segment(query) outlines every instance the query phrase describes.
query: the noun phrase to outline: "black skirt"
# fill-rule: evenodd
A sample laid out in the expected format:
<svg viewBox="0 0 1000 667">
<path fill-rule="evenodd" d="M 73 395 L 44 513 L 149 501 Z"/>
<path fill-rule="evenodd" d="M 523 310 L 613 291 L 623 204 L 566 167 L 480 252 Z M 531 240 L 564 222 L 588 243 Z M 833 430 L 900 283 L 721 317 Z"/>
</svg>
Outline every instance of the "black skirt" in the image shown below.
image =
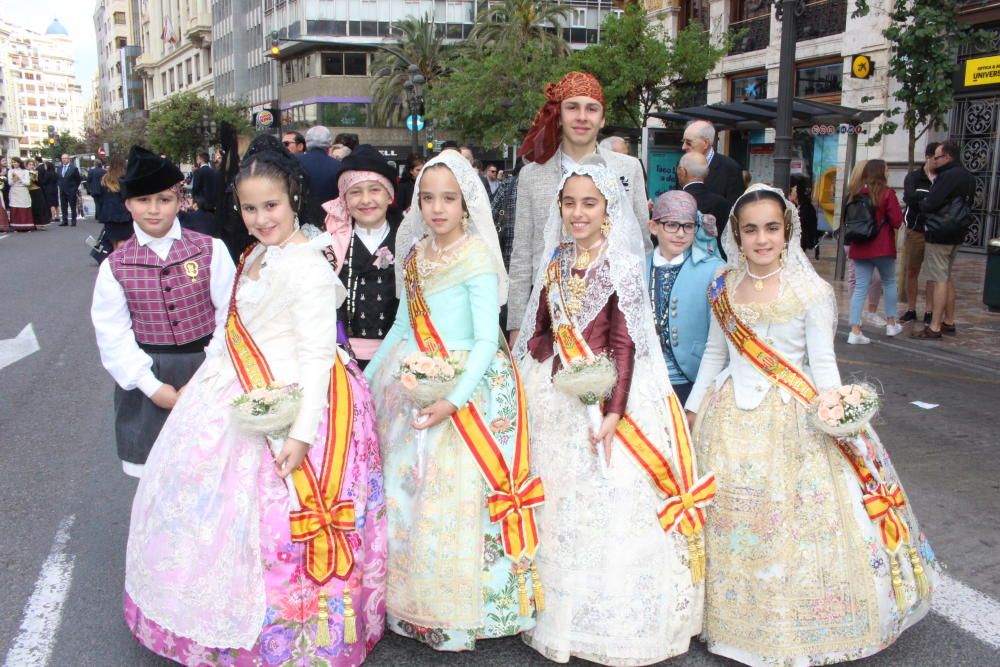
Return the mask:
<svg viewBox="0 0 1000 667">
<path fill-rule="evenodd" d="M 115 431 L 118 455 L 121 460 L 135 464 L 144 464 L 170 412 L 157 406 L 138 389 L 127 391 L 116 385 L 114 398 L 115 418 Z M 152 371 L 159 380 L 178 389 L 187 383 L 205 359 L 204 351 L 180 352 L 161 352 L 146 350 L 153 362 Z"/>
</svg>

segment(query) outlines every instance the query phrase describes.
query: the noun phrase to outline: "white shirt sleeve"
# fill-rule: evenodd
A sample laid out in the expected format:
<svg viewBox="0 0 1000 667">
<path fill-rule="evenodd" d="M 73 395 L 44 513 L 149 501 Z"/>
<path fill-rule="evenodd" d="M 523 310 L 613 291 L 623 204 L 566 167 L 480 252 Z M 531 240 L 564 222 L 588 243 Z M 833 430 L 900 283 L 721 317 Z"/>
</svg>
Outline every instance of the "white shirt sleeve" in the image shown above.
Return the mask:
<svg viewBox="0 0 1000 667">
<path fill-rule="evenodd" d="M 91 316 L 103 365 L 119 386 L 126 390 L 139 389 L 150 398 L 163 384 L 152 372 L 152 358 L 140 348 L 135 337 L 124 291 L 112 274 L 109 262 L 105 261 L 100 266 L 94 290 L 91 312 Z"/>
<path fill-rule="evenodd" d="M 215 328 L 212 339 L 206 350 L 206 356 L 213 356 L 225 349 L 225 329 L 235 276 L 235 267 L 227 248 L 221 240 L 213 239 L 213 254 L 210 269 L 211 280 L 210 289 L 212 302 L 215 309 Z"/>
</svg>

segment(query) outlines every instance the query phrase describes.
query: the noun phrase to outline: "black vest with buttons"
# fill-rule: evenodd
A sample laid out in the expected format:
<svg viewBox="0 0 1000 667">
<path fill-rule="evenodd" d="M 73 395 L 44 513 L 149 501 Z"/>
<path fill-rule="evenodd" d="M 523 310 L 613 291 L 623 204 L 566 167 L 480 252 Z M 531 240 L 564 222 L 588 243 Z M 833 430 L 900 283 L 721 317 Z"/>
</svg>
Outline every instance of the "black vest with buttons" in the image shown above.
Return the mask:
<svg viewBox="0 0 1000 667">
<path fill-rule="evenodd" d="M 338 311 L 338 320 L 346 322 L 349 336 L 354 338 L 383 339 L 394 321 L 399 304 L 395 291 L 394 261 L 381 269 L 375 265 L 376 258 L 357 236 L 352 235 L 351 243 L 338 277 L 347 289 L 347 296 Z M 389 233 L 378 248 L 386 248 L 390 253 L 394 252 L 397 225 L 390 223 Z"/>
</svg>

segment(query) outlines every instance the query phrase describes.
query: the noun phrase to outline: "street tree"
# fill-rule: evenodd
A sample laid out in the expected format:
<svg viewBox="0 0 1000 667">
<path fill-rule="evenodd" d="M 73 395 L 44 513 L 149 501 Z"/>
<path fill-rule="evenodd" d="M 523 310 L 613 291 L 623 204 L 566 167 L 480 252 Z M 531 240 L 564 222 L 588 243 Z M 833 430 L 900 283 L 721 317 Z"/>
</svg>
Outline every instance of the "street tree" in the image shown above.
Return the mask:
<svg viewBox="0 0 1000 667">
<path fill-rule="evenodd" d="M 87 128 L 84 140 L 88 151 L 96 154 L 104 144 L 108 144 L 109 150 L 108 158 L 115 156 L 125 159 L 132 145 L 146 145 L 148 120 L 141 114 L 132 114 L 95 128 Z"/>
<path fill-rule="evenodd" d="M 892 48 L 886 71 L 900 85 L 893 94 L 898 104 L 886 110 L 883 121 L 867 141 L 868 145 L 876 144 L 902 127 L 908 133 L 908 170 L 914 169 L 916 143 L 928 130 L 945 129 L 948 114 L 953 106 L 953 77 L 959 66 L 952 49 L 985 44 L 992 37 L 990 32 L 975 29 L 959 21 L 959 0 L 897 0 L 890 13 L 890 23 L 883 33 Z M 870 12 L 866 0 L 857 0 L 854 16 L 862 16 Z"/>
<path fill-rule="evenodd" d="M 148 138 L 149 148 L 155 152 L 164 153 L 177 162 L 185 162 L 192 161 L 196 153 L 204 149 L 206 140 L 202 132 L 203 117 L 215 121 L 218 126 L 223 121 L 227 121 L 236 128 L 238 133 L 250 132 L 248 113 L 241 103 L 225 105 L 212 98 L 205 98 L 192 93 L 183 93 L 169 98 L 154 108 L 150 113 L 148 124 Z M 215 141 L 214 137 L 210 137 L 208 141 Z"/>
<path fill-rule="evenodd" d="M 376 125 L 400 124 L 404 115 L 406 100 L 404 85 L 409 78 L 409 65 L 416 64 L 425 80 L 424 91 L 429 91 L 444 72 L 445 60 L 449 49 L 444 43 L 444 25 L 436 23 L 430 13 L 420 17 L 409 17 L 393 24 L 393 32 L 398 38 L 398 43 L 391 51 L 387 49 L 379 52 L 372 61 L 373 114 Z"/>
<path fill-rule="evenodd" d="M 543 87 L 557 75 L 566 60 L 561 51 L 555 51 L 545 41 L 530 41 L 522 44 L 504 43 L 469 46 L 456 52 L 448 63 L 448 71 L 443 84 L 432 89 L 428 98 L 428 115 L 433 119 L 436 128 L 452 130 L 469 142 L 492 148 L 507 144 L 518 144 L 544 100 Z"/>
<path fill-rule="evenodd" d="M 572 9 L 569 5 L 560 4 L 544 0 L 502 0 L 501 2 L 491 3 L 485 11 L 479 13 L 470 36 L 472 42 L 481 47 L 492 47 L 510 52 L 514 49 L 520 49 L 522 45 L 543 43 L 556 54 L 569 55 L 570 49 L 560 33 L 560 27 L 567 25 Z"/>
<path fill-rule="evenodd" d="M 609 15 L 603 24 L 601 43 L 572 54 L 566 64 L 567 69 L 590 72 L 601 81 L 606 99 L 606 115 L 610 124 L 641 127 L 651 112 L 670 106 L 684 90 L 672 84 L 703 81 L 728 49 L 730 38 L 723 35 L 722 44 L 713 44 L 709 34 L 696 22 L 679 32 L 676 39 L 671 39 L 660 26 L 649 21 L 641 4 L 628 4 L 622 16 Z"/>
</svg>

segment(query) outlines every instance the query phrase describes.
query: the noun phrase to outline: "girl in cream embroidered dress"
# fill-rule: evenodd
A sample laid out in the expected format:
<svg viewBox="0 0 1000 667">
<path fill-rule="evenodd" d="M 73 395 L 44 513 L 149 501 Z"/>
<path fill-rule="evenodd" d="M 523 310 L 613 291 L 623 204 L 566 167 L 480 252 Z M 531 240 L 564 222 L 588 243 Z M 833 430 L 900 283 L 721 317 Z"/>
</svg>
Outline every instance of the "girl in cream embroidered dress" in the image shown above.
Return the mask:
<svg viewBox="0 0 1000 667">
<path fill-rule="evenodd" d="M 664 504 L 648 476 L 615 439 L 607 478 L 602 475 L 597 456 L 604 456 L 603 443 L 594 448 L 585 404 L 555 387 L 551 376 L 559 353 L 554 334 L 559 308 L 565 306 L 574 328 L 595 354 L 605 351 L 615 360 L 619 380 L 604 406 L 607 412 L 628 412 L 667 459 L 673 459 L 666 398 L 672 392 L 652 319 L 652 308 L 642 279 L 645 259 L 642 239 L 621 183 L 606 167 L 588 164 L 576 167 L 565 176 L 559 190 L 562 199 L 569 179 L 591 181 L 598 191 L 575 199 L 603 199 L 602 207 L 588 217 L 610 222 L 606 238 L 587 271 L 574 271 L 574 238 L 563 229 L 576 220 L 567 201 L 553 202 L 545 234 L 546 246 L 514 354 L 522 370 L 529 403 L 534 468 L 545 484 L 546 502 L 538 510 L 540 545 L 537 559 L 539 574 L 545 589 L 545 609 L 539 612 L 536 627 L 524 635 L 527 643 L 549 659 L 564 663 L 575 657 L 605 665 L 649 665 L 688 651 L 691 637 L 700 632 L 703 586 L 692 582 L 687 540 L 675 531 L 664 532 L 656 515 Z M 562 268 L 563 290 L 546 283 L 546 267 L 558 247 Z M 571 304 L 570 276 L 585 276 L 586 289 L 579 304 Z"/>
<path fill-rule="evenodd" d="M 490 521 L 486 504 L 487 486 L 467 446 L 449 418 L 423 431 L 413 427 L 417 407 L 394 376 L 405 356 L 417 351 L 404 293 L 393 326 L 366 370 L 375 397 L 383 455 L 389 523 L 389 563 L 387 583 L 387 624 L 393 632 L 419 640 L 438 650 L 474 650 L 477 639 L 513 635 L 534 625 L 532 616 L 519 616 L 519 591 L 513 562 L 505 555 L 498 525 Z M 426 165 L 418 179 L 407 222 L 420 240 L 415 247 L 417 272 L 432 321 L 451 356 L 464 368 L 447 401 L 457 408 L 473 402 L 480 411 L 505 458 L 512 460 L 517 409 L 510 359 L 499 337 L 499 305 L 506 300 L 506 277 L 484 187 L 466 160 L 455 151 L 446 151 Z M 426 178 L 442 170 L 449 170 L 456 178 L 468 216 L 467 231 L 452 250 L 431 252 L 436 240 L 423 219 L 419 197 Z M 527 590 L 532 590 L 531 575 L 527 576 Z"/>
<path fill-rule="evenodd" d="M 230 403 L 243 391 L 226 348 L 224 328 L 216 330 L 205 361 L 185 389 L 162 430 L 139 485 L 133 505 L 126 561 L 125 619 L 137 639 L 150 650 L 185 665 L 332 665 L 350 667 L 360 666 L 384 632 L 385 510 L 378 441 L 370 392 L 356 364 L 337 347 L 335 307 L 345 292 L 323 253 L 331 238 L 308 228 L 294 233 L 286 247 L 258 245 L 247 258 L 245 266 L 261 266 L 256 281 L 244 273 L 236 286 L 236 307 L 246 328 L 265 357 L 276 381 L 300 384 L 303 395 L 300 410 L 288 436 L 312 444 L 307 455 L 318 471 L 325 453 L 330 370 L 337 354 L 346 362 L 354 401 L 352 433 L 340 497 L 354 500 L 357 528 L 346 535 L 355 560 L 348 580 L 333 579 L 321 588 L 304 575 L 305 545 L 290 541 L 290 494 L 263 436 L 240 432 L 230 420 Z M 344 588 L 350 588 L 357 622 L 357 643 L 343 641 Z M 320 592 L 326 596 L 330 642 L 317 641 Z"/>
<path fill-rule="evenodd" d="M 926 615 L 930 601 L 918 596 L 909 562 L 903 562 L 904 599 L 900 613 L 891 585 L 890 560 L 873 522 L 866 513 L 858 480 L 834 440 L 814 427 L 811 412 L 785 390 L 774 385 L 740 355 L 713 316 L 705 354 L 686 408 L 698 417 L 694 432 L 700 462 L 716 474 L 718 491 L 706 524 L 707 573 L 704 632 L 710 651 L 750 665 L 808 665 L 840 662 L 869 656 L 891 644 L 902 631 Z M 741 281 L 750 280 L 746 259 L 732 232 L 739 224 L 740 201 L 723 235 L 729 262 L 724 282 L 735 314 L 765 342 L 809 376 L 820 392 L 842 385 L 833 348 L 836 313 L 832 288 L 818 277 L 800 249 L 798 215 L 790 212 L 791 238 L 786 237 L 788 256 L 778 280 L 777 298 L 763 303 L 738 303 L 735 295 Z M 933 556 L 909 510 L 905 516 L 933 582 Z M 875 438 L 874 459 L 881 463 L 883 478 L 899 481 L 886 452 Z M 781 202 L 789 212 L 796 210 L 779 195 L 771 198 L 779 221 Z"/>
</svg>

